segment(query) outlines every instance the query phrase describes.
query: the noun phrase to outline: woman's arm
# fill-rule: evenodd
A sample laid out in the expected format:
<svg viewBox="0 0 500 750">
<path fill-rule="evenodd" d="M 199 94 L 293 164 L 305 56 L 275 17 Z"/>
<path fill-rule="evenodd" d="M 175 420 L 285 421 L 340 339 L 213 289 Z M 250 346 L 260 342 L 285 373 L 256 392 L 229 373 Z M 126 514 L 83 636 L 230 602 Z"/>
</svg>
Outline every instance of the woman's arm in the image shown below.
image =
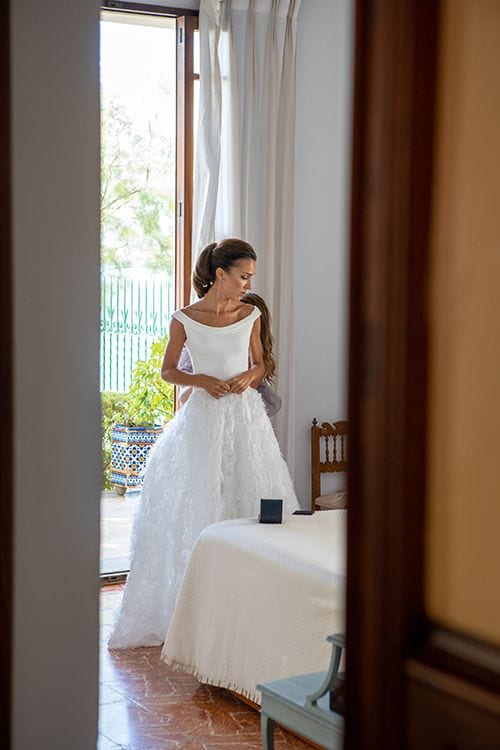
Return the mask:
<svg viewBox="0 0 500 750">
<path fill-rule="evenodd" d="M 174 318 L 171 321 L 168 341 L 165 352 L 161 369 L 161 375 L 162 379 L 169 383 L 177 385 L 194 385 L 193 380 L 194 376 L 181 372 L 177 367 L 186 338 L 184 326 Z"/>
<path fill-rule="evenodd" d="M 183 346 L 177 368 L 183 372 L 193 374 L 193 366 L 189 351 L 185 345 Z M 179 386 L 179 392 L 178 396 L 180 405 L 184 405 L 187 401 L 193 390 L 192 386 Z"/>
</svg>

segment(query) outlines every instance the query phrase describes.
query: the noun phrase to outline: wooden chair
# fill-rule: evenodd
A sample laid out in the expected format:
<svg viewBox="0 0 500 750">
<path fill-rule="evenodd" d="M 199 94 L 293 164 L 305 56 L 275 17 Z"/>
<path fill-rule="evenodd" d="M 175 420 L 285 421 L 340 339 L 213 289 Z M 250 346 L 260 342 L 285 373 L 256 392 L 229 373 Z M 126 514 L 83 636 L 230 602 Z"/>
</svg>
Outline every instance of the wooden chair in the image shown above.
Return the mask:
<svg viewBox="0 0 500 750">
<path fill-rule="evenodd" d="M 347 490 L 340 490 L 321 496 L 321 473 L 343 472 L 347 470 L 347 421 L 340 421 L 333 423 L 324 422 L 320 427 L 314 417 L 311 429 L 311 510 L 343 508 L 347 507 Z"/>
</svg>

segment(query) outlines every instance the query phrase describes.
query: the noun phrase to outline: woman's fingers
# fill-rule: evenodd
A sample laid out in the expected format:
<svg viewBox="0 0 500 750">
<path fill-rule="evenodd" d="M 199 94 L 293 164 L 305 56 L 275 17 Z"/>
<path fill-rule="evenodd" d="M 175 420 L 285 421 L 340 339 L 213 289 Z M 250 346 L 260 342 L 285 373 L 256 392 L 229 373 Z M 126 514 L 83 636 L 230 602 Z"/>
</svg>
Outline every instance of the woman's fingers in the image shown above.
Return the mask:
<svg viewBox="0 0 500 750">
<path fill-rule="evenodd" d="M 220 381 L 214 384 L 210 391 L 210 395 L 218 399 L 222 396 L 228 393 L 235 393 L 239 395 L 245 391 L 249 385 L 248 378 L 242 375 L 239 375 L 227 381 Z"/>
<path fill-rule="evenodd" d="M 215 383 L 211 393 L 217 399 L 226 394 L 231 389 L 229 384 L 223 381 L 218 381 L 220 382 Z"/>
<path fill-rule="evenodd" d="M 213 378 L 210 381 L 206 389 L 211 396 L 218 399 L 230 390 L 230 386 L 224 381 Z"/>
<path fill-rule="evenodd" d="M 230 391 L 237 394 L 242 393 L 246 389 L 246 385 L 244 379 L 240 379 L 240 377 L 236 377 L 229 381 L 230 385 Z"/>
</svg>

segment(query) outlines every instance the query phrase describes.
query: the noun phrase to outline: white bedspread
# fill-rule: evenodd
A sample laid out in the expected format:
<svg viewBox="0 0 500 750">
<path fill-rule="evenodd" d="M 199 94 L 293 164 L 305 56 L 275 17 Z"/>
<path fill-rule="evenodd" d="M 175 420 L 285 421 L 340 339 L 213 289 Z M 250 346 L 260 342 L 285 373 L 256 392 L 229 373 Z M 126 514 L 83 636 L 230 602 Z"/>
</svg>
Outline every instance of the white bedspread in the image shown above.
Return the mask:
<svg viewBox="0 0 500 750">
<path fill-rule="evenodd" d="M 174 614 L 162 651 L 162 659 L 175 667 L 195 675 L 201 682 L 229 688 L 260 704 L 260 694 L 256 689 L 257 684 L 300 674 L 327 670 L 332 647 L 325 641 L 327 635 L 344 630 L 345 561 L 346 510 L 316 512 L 313 516 L 289 516 L 283 525 L 263 525 L 252 519 L 226 521 L 207 527 L 198 538 L 180 590 Z"/>
</svg>

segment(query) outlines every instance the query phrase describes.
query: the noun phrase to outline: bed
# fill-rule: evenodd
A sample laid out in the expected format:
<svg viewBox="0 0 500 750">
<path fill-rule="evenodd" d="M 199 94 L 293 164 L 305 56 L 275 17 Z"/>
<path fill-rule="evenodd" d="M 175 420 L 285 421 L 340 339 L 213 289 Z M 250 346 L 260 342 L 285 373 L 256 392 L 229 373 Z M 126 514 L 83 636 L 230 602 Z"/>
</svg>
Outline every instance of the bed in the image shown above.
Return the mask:
<svg viewBox="0 0 500 750">
<path fill-rule="evenodd" d="M 332 649 L 325 640 L 328 634 L 344 631 L 346 510 L 318 512 L 309 516 L 289 516 L 282 525 L 259 524 L 255 519 L 225 521 L 211 525 L 202 532 L 193 550 L 162 651 L 162 658 L 166 663 L 196 676 L 201 682 L 226 688 L 260 706 L 261 696 L 255 685 L 295 675 L 327 670 Z"/>
</svg>

